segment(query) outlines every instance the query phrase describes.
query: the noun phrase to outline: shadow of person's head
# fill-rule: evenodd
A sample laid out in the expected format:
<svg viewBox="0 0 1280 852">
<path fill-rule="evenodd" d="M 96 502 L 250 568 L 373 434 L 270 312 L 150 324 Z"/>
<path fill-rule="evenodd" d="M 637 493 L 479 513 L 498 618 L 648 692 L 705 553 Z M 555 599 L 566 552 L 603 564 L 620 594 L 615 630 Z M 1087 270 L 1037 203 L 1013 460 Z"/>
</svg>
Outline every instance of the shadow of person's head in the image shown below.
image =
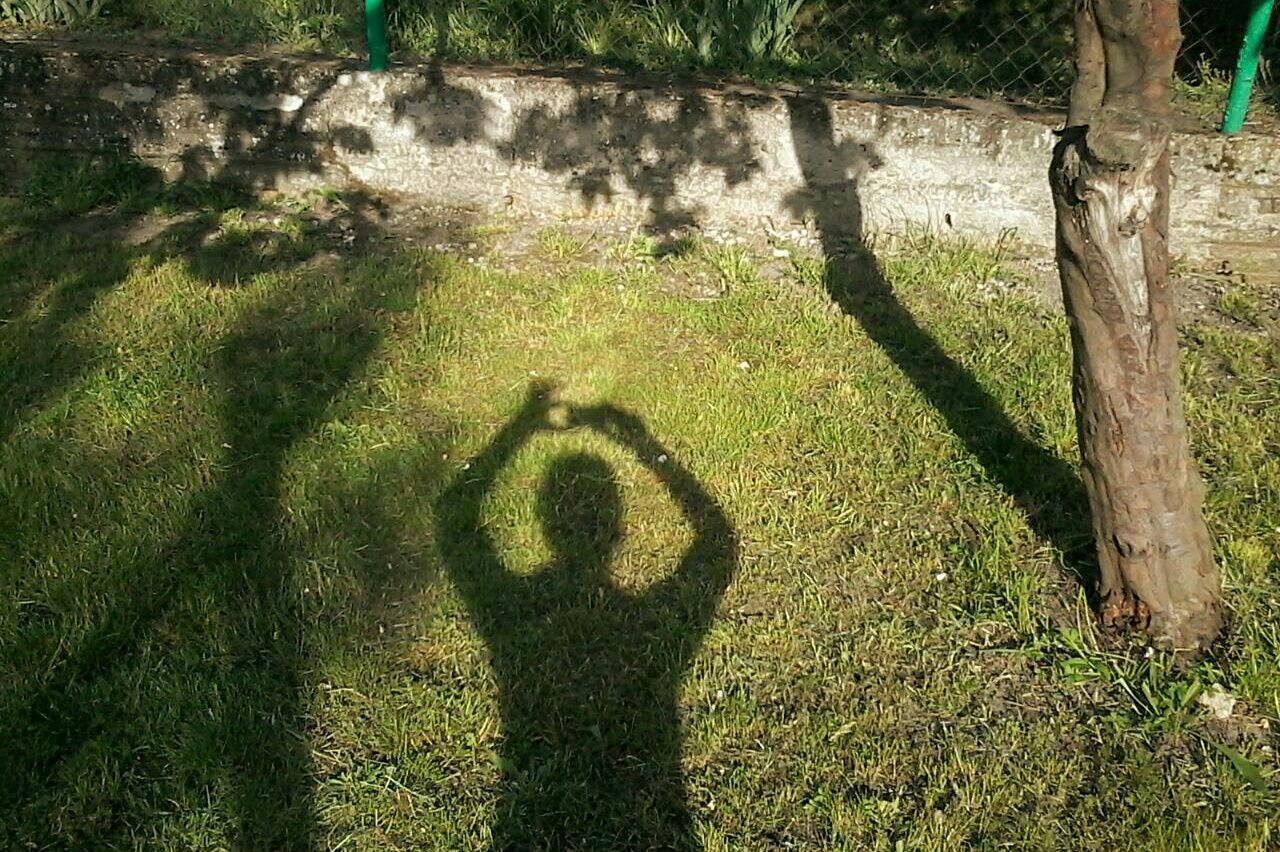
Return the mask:
<svg viewBox="0 0 1280 852">
<path fill-rule="evenodd" d="M 562 455 L 550 464 L 539 488 L 538 509 L 546 540 L 552 550 L 557 564 L 567 568 L 603 573 L 622 535 L 622 505 L 620 489 L 611 466 L 598 455 L 579 452 Z"/>
</svg>

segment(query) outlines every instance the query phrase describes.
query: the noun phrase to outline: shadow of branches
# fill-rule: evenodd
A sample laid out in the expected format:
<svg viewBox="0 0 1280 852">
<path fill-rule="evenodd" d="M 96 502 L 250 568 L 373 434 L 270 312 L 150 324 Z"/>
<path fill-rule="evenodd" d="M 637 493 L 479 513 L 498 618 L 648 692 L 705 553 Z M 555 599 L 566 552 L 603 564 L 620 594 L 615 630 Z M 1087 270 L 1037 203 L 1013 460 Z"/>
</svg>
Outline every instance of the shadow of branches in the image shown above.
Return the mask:
<svg viewBox="0 0 1280 852">
<path fill-rule="evenodd" d="M 38 443 L 48 408 L 116 358 L 114 341 L 95 337 L 90 318 L 135 271 L 175 266 L 205 290 L 268 290 L 216 345 L 202 382 L 212 389 L 219 452 L 198 490 L 184 497 L 172 519 L 135 518 L 131 549 L 102 553 L 90 576 L 65 575 L 31 531 L 62 535 L 78 523 L 74 510 L 60 517 L 59 504 L 76 505 L 81 484 L 92 494 L 146 489 L 147 469 L 98 464 L 91 454 L 52 445 L 50 462 L 70 465 L 70 482 L 42 481 L 0 497 L 0 545 L 5 581 L 25 603 L 4 621 L 0 761 L 13 769 L 0 786 L 0 846 L 103 848 L 142 843 L 156 814 L 193 800 L 217 801 L 228 843 L 238 849 L 307 849 L 323 845 L 315 834 L 311 748 L 307 738 L 308 604 L 291 543 L 283 488 L 289 458 L 338 412 L 370 365 L 396 312 L 409 309 L 438 273 L 429 256 L 383 248 L 383 205 L 360 191 L 341 193 L 330 219 L 298 230 L 227 228 L 227 216 L 254 209 L 255 200 L 223 182 L 230 161 L 249 165 L 261 183 L 317 169 L 334 145 L 368 146 L 367 134 L 347 127 L 307 128 L 311 106 L 333 84 L 336 74 L 312 89 L 312 99 L 286 112 L 212 98 L 203 106 L 216 118 L 217 134 L 187 148 L 178 183 L 166 187 L 154 170 L 129 157 L 124 145 L 104 147 L 88 164 L 60 156 L 55 138 L 23 190 L 21 216 L 0 234 L 0 317 L 0 449 L 11 457 Z M 184 81 L 174 76 L 147 104 L 104 105 L 103 123 L 154 127 L 152 111 L 179 94 Z M 373 599 L 383 581 L 380 565 L 354 565 Z M 352 535 L 375 535 L 356 513 L 350 519 Z"/>
<path fill-rule="evenodd" d="M 673 115 L 653 115 L 665 106 L 639 92 L 609 88 L 577 97 L 569 108 L 557 110 L 538 107 L 521 115 L 511 136 L 501 143 L 501 150 L 513 159 L 531 162 L 552 173 L 563 174 L 588 207 L 614 200 L 614 181 L 619 181 L 646 204 L 649 227 L 658 232 L 694 226 L 700 217 L 696 200 L 677 196 L 677 187 L 697 170 L 719 171 L 730 187 L 746 181 L 757 168 L 744 103 L 725 103 L 722 114 L 698 91 L 684 91 Z M 647 116 L 636 133 L 636 115 Z"/>
<path fill-rule="evenodd" d="M 863 204 L 858 186 L 867 173 L 881 165 L 873 147 L 849 139 L 837 140 L 828 101 L 797 93 L 786 98 L 792 135 L 806 186 L 789 200 L 796 215 L 815 221 L 826 260 L 825 286 L 833 301 L 864 330 L 940 414 L 989 475 L 1021 508 L 1037 534 L 1055 546 L 1089 592 L 1094 590 L 1087 503 L 1079 476 L 1071 465 L 1026 437 L 993 397 L 965 367 L 949 356 L 895 294 L 865 238 Z"/>
</svg>

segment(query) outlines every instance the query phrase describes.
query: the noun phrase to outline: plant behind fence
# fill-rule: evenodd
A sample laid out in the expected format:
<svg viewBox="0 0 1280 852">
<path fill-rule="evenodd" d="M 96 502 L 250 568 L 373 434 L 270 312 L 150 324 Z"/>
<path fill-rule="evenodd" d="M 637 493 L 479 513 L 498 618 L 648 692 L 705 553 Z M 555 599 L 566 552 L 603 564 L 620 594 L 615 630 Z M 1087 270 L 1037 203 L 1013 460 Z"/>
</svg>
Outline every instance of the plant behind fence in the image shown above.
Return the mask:
<svg viewBox="0 0 1280 852">
<path fill-rule="evenodd" d="M 1071 81 L 1073 1 L 1069 0 L 388 0 L 391 47 L 403 57 L 445 55 L 455 59 L 521 62 L 577 62 L 672 73 L 696 71 L 742 75 L 769 82 L 815 83 L 898 94 L 995 98 L 1042 106 L 1062 105 Z M 176 35 L 280 43 L 363 54 L 362 0 L 105 0 L 105 19 L 124 26 L 166 30 Z M 1186 37 L 1179 68 L 1179 102 L 1188 111 L 1210 120 L 1220 113 L 1251 0 L 1183 0 L 1183 28 Z M 97 15 L 104 0 L 0 0 L 1 16 L 27 24 L 63 24 Z M 1264 52 L 1263 85 L 1257 100 L 1274 111 L 1280 101 L 1264 61 L 1280 44 L 1273 29 Z"/>
<path fill-rule="evenodd" d="M 1044 106 L 1063 105 L 1072 79 L 1073 3 L 1065 0 L 707 0 L 687 4 L 669 0 L 444 0 L 448 13 L 427 0 L 404 0 L 393 10 L 404 49 L 430 54 L 440 42 L 440 22 L 446 22 L 453 57 L 551 61 L 586 61 L 659 71 L 707 70 L 741 74 L 764 80 L 816 83 L 912 95 L 986 97 Z M 1250 0 L 1184 0 L 1183 17 L 1185 39 L 1179 73 L 1183 105 L 1207 118 L 1220 109 L 1248 10 Z M 1273 31 L 1268 47 L 1274 52 L 1278 44 Z"/>
<path fill-rule="evenodd" d="M 103 0 L 0 0 L 0 20 L 7 20 L 24 25 L 49 26 L 64 26 L 82 23 L 98 16 L 102 12 Z"/>
</svg>

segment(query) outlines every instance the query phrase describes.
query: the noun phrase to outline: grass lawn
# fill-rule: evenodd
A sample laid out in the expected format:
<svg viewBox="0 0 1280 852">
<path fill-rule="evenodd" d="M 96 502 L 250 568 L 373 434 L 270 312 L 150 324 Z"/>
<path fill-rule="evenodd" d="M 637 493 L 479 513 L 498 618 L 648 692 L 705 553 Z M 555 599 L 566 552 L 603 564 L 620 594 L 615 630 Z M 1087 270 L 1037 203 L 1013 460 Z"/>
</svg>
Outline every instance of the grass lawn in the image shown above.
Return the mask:
<svg viewBox="0 0 1280 852">
<path fill-rule="evenodd" d="M 430 239 L 385 239 L 359 199 L 332 195 L 254 203 L 214 186 L 161 187 L 139 167 L 58 167 L 0 203 L 0 847 L 18 849 L 639 849 L 1272 849 L 1280 829 L 1280 737 L 1280 323 L 1260 293 L 1237 287 L 1185 325 L 1188 409 L 1234 621 L 1218 655 L 1180 671 L 1162 654 L 1095 636 L 1077 574 L 1088 574 L 1086 518 L 1067 472 L 1076 459 L 1065 323 L 1027 295 L 989 293 L 997 262 L 970 247 L 921 238 L 881 246 L 882 286 L 795 252 L 776 275 L 748 251 L 692 241 L 665 248 L 642 238 L 582 241 L 552 228 L 511 259 L 512 225 L 457 220 Z M 1214 719 L 1197 699 L 1217 683 L 1239 699 L 1229 719 Z M 679 281 L 718 280 L 718 298 L 691 298 Z"/>
</svg>

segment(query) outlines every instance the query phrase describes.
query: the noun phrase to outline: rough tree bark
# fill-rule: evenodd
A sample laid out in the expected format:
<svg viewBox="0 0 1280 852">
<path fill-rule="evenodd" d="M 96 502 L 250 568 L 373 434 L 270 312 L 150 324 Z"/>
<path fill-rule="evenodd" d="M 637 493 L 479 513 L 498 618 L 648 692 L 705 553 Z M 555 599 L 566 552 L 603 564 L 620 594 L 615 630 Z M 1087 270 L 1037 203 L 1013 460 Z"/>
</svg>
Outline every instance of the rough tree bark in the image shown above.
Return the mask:
<svg viewBox="0 0 1280 852">
<path fill-rule="evenodd" d="M 1055 152 L 1050 178 L 1057 216 L 1057 255 L 1074 350 L 1074 397 L 1085 484 L 1089 496 L 1100 569 L 1100 618 L 1110 627 L 1143 629 L 1161 646 L 1194 651 L 1208 647 L 1223 624 L 1220 581 L 1201 507 L 1203 489 L 1188 447 L 1180 387 L 1175 304 L 1168 277 L 1169 157 L 1169 102 L 1174 63 L 1181 41 L 1177 0 L 1077 0 L 1077 74 L 1066 127 Z"/>
</svg>

